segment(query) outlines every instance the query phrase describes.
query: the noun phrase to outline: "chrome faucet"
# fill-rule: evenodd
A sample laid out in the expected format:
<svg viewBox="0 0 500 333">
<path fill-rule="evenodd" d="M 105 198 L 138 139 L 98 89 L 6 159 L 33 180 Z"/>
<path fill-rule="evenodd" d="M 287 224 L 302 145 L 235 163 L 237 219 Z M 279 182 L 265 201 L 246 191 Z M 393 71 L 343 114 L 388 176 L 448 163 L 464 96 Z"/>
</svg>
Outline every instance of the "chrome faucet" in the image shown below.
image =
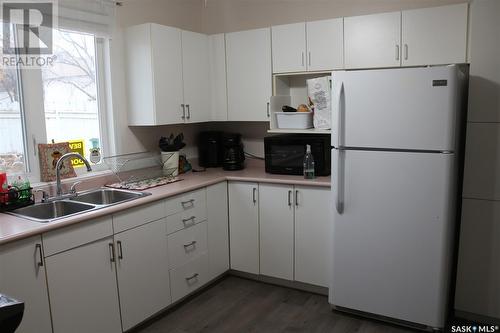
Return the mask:
<svg viewBox="0 0 500 333">
<path fill-rule="evenodd" d="M 56 198 L 54 199 L 61 199 L 66 196 L 64 195 L 63 194 L 60 175 L 60 171 L 62 167 L 64 160 L 68 159 L 69 158 L 78 158 L 82 160 L 85 164 L 88 172 L 92 171 L 90 164 L 87 159 L 80 154 L 78 153 L 73 152 L 65 154 L 63 156 L 58 159 L 56 166 Z M 74 193 L 69 193 L 68 196 L 73 196 L 76 194 Z"/>
</svg>

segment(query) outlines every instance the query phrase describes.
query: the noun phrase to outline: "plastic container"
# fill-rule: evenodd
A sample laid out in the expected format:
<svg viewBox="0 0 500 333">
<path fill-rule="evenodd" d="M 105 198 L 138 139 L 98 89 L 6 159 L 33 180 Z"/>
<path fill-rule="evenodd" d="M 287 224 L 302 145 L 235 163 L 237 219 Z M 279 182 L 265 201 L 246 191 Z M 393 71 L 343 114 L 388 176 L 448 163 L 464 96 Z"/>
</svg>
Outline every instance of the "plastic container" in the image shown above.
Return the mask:
<svg viewBox="0 0 500 333">
<path fill-rule="evenodd" d="M 277 127 L 281 129 L 306 129 L 313 128 L 313 112 L 276 112 Z"/>
</svg>

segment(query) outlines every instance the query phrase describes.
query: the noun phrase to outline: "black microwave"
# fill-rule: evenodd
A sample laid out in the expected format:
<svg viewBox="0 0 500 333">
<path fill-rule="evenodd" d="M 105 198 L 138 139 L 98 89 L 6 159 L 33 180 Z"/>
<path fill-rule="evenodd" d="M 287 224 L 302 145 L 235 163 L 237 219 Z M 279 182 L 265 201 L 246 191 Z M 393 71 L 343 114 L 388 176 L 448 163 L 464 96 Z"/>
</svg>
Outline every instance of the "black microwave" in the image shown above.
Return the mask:
<svg viewBox="0 0 500 333">
<path fill-rule="evenodd" d="M 331 140 L 330 135 L 302 134 L 287 134 L 283 135 L 269 136 L 264 138 L 265 152 L 265 169 L 267 173 L 297 175 L 303 175 L 303 161 L 306 150 L 306 145 L 310 145 L 315 164 L 315 176 L 328 176 L 331 172 Z"/>
</svg>

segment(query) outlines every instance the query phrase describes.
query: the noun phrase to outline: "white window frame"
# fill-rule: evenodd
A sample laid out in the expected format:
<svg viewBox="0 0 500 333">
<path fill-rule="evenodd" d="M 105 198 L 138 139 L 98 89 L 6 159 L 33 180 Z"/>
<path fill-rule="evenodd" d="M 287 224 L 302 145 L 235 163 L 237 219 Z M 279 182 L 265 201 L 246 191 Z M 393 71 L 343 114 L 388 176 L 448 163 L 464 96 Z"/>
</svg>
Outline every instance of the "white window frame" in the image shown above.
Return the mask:
<svg viewBox="0 0 500 333">
<path fill-rule="evenodd" d="M 44 101 L 43 83 L 41 69 L 31 68 L 20 69 L 20 85 L 22 88 L 20 92 L 25 129 L 25 151 L 27 155 L 25 159 L 27 170 L 24 176 L 28 178 L 32 184 L 37 184 L 41 183 L 41 177 L 39 162 L 38 144 L 47 142 Z M 108 118 L 109 110 L 107 101 L 108 89 L 106 70 L 107 62 L 105 57 L 109 56 L 109 52 L 105 49 L 109 47 L 109 43 L 105 38 L 99 37 L 94 35 L 95 41 L 97 88 L 98 100 L 98 110 L 100 130 L 100 138 L 101 154 L 105 153 L 109 156 L 110 146 L 108 131 Z M 96 172 L 100 173 L 107 169 L 102 160 L 99 164 L 92 164 L 92 172 Z M 87 174 L 86 168 L 75 168 L 77 176 Z M 81 33 L 79 30 L 74 32 Z M 60 30 L 72 31 L 66 29 Z"/>
</svg>

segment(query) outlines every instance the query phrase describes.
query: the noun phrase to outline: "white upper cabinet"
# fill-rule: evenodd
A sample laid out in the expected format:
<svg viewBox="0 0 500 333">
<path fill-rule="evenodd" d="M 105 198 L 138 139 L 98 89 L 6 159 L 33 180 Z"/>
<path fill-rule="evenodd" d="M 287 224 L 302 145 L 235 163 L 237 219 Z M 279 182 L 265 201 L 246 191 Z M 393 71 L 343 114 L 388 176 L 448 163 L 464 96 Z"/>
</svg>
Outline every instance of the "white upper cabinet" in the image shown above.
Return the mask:
<svg viewBox="0 0 500 333">
<path fill-rule="evenodd" d="M 387 13 L 344 18 L 344 36 L 345 68 L 359 68 L 396 67 L 400 66 L 401 49 L 400 44 L 401 18 L 401 12 L 392 12 Z"/>
<path fill-rule="evenodd" d="M 296 72 L 304 71 L 307 69 L 306 64 L 306 23 L 298 23 L 274 26 L 271 28 L 272 34 L 272 53 L 273 73 Z"/>
<path fill-rule="evenodd" d="M 210 120 L 211 98 L 210 83 L 209 44 L 207 35 L 182 30 L 156 24 L 144 24 L 128 28 L 126 33 L 127 45 L 126 49 L 127 57 L 129 110 L 128 117 L 129 125 L 142 126 L 163 125 L 206 121 Z"/>
<path fill-rule="evenodd" d="M 183 123 L 181 104 L 183 104 L 182 69 L 181 31 L 180 29 L 153 24 L 143 24 L 128 28 L 126 32 L 127 76 L 129 109 L 128 118 L 129 125 L 145 126 Z"/>
<path fill-rule="evenodd" d="M 430 8 L 402 11 L 402 66 L 408 66 L 439 64 L 462 63 L 466 63 L 467 29 L 468 3 Z"/>
<path fill-rule="evenodd" d="M 228 120 L 233 121 L 268 121 L 270 117 L 269 102 L 272 92 L 271 45 L 271 37 L 270 28 L 259 29 L 230 33 L 226 34 L 227 89 L 228 99 Z"/>
<path fill-rule="evenodd" d="M 306 25 L 307 47 L 307 52 L 306 56 L 307 60 L 307 71 L 320 71 L 340 69 L 344 68 L 344 57 L 343 46 L 344 42 L 343 23 L 343 18 L 337 18 L 335 19 L 307 22 Z"/>
<path fill-rule="evenodd" d="M 308 71 L 320 71 L 338 69 L 343 68 L 343 18 L 282 25 L 272 27 L 272 45 L 273 73 L 299 72 Z"/>
<path fill-rule="evenodd" d="M 184 101 L 186 110 L 185 119 L 186 122 L 199 122 L 208 121 L 210 117 L 211 98 L 210 81 L 210 69 L 208 51 L 209 53 L 209 41 L 207 35 L 188 31 L 182 31 L 182 57 Z"/>
<path fill-rule="evenodd" d="M 225 37 L 224 34 L 209 35 L 209 54 L 210 72 L 211 102 L 211 121 L 228 121 L 227 106 L 226 73 Z"/>
</svg>

